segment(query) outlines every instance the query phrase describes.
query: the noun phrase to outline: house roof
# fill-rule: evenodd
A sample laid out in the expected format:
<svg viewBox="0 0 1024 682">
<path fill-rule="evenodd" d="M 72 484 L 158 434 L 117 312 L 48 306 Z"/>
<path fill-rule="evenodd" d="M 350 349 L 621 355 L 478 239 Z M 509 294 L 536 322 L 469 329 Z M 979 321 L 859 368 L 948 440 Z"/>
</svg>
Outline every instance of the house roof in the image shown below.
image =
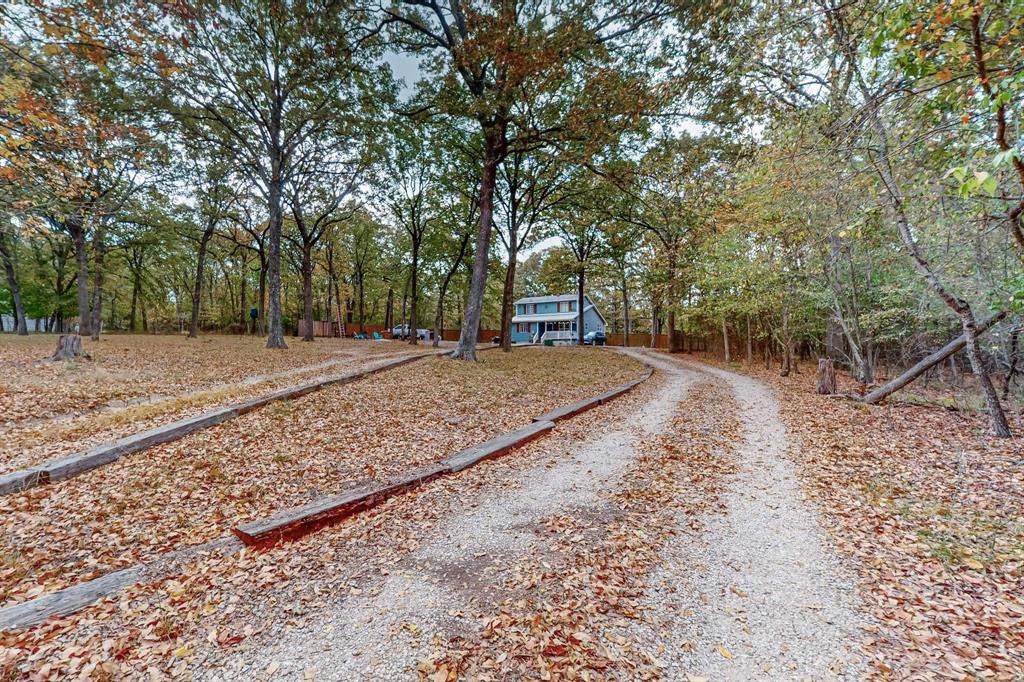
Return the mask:
<svg viewBox="0 0 1024 682">
<path fill-rule="evenodd" d="M 578 313 L 574 312 L 562 312 L 559 313 L 516 315 L 511 319 L 512 323 L 548 322 L 573 321 L 578 318 Z"/>
<path fill-rule="evenodd" d="M 564 294 L 562 295 L 555 295 L 541 296 L 525 297 L 515 301 L 514 304 L 526 304 L 541 303 L 558 302 L 573 301 L 577 300 L 577 294 Z M 589 295 L 585 297 L 589 300 Z"/>
</svg>

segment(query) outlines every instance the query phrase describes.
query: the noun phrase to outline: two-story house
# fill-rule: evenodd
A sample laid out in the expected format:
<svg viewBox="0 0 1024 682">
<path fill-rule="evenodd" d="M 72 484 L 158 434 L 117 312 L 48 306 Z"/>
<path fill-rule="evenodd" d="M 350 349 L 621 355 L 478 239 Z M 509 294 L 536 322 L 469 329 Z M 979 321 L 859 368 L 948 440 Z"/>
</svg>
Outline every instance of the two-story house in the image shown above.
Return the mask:
<svg viewBox="0 0 1024 682">
<path fill-rule="evenodd" d="M 573 294 L 566 295 L 526 297 L 515 301 L 515 313 L 512 319 L 512 339 L 514 343 L 538 343 L 547 339 L 557 342 L 570 342 L 577 339 L 577 296 Z M 589 297 L 584 295 L 584 335 L 591 331 L 606 331 L 606 320 Z"/>
</svg>

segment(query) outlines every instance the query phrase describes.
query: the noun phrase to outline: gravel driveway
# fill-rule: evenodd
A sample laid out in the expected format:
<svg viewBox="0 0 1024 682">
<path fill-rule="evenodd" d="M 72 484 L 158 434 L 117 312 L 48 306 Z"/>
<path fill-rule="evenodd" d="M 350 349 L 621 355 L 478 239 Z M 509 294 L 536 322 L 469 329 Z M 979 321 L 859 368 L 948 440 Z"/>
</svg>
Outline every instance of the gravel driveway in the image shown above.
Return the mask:
<svg viewBox="0 0 1024 682">
<path fill-rule="evenodd" d="M 430 652 L 434 638 L 477 637 L 480 618 L 510 596 L 507 568 L 526 557 L 543 555 L 533 527 L 553 514 L 602 514 L 608 501 L 601 493 L 614 488 L 635 458 L 644 439 L 663 430 L 692 388 L 706 382 L 726 382 L 742 409 L 743 441 L 738 448 L 739 469 L 724 498 L 724 513 L 707 518 L 707 532 L 697 538 L 682 533 L 662 549 L 662 567 L 650 576 L 640 605 L 643 621 L 634 627 L 637 640 L 660 652 L 668 679 L 843 679 L 856 677 L 861 669 L 848 643 L 856 641 L 859 624 L 851 587 L 826 544 L 814 513 L 801 494 L 794 465 L 785 458 L 788 441 L 772 392 L 753 379 L 654 353 L 642 353 L 659 371 L 641 403 L 602 428 L 571 442 L 570 449 L 545 462 L 531 457 L 486 479 L 482 489 L 467 490 L 465 506 L 448 516 L 408 555 L 371 588 L 346 595 L 319 612 L 313 624 L 280 630 L 258 648 L 233 653 L 213 680 L 391 680 L 417 679 L 416 663 Z"/>
</svg>

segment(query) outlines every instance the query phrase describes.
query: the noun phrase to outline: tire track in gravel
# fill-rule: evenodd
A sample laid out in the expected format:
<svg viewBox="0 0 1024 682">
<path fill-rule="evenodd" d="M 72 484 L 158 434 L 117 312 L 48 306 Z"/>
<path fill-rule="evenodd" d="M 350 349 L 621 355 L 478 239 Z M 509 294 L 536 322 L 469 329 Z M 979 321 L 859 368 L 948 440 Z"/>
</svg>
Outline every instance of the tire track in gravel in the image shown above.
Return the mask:
<svg viewBox="0 0 1024 682">
<path fill-rule="evenodd" d="M 303 680 L 307 670 L 316 670 L 316 680 L 379 680 L 416 679 L 415 666 L 431 642 L 420 640 L 421 634 L 443 631 L 447 633 L 472 632 L 477 623 L 466 615 L 501 603 L 506 594 L 501 586 L 501 570 L 537 550 L 533 525 L 554 513 L 591 510 L 604 506 L 599 492 L 613 486 L 635 457 L 642 438 L 661 432 L 691 388 L 707 375 L 656 356 L 645 356 L 665 377 L 647 401 L 623 420 L 583 440 L 574 455 L 551 466 L 534 466 L 517 474 L 511 491 L 508 481 L 495 481 L 490 490 L 474 491 L 474 496 L 486 501 L 449 518 L 432 537 L 426 538 L 412 555 L 386 577 L 380 589 L 364 594 L 353 594 L 326 609 L 314 625 L 286 631 L 265 648 L 243 652 L 223 666 L 217 679 L 251 680 L 274 668 L 276 680 Z M 627 351 L 636 358 L 638 351 Z"/>
<path fill-rule="evenodd" d="M 710 366 L 678 361 L 680 366 L 714 375 L 728 383 L 740 408 L 743 439 L 736 451 L 738 470 L 722 498 L 724 514 L 707 518 L 707 531 L 697 536 L 680 534 L 663 549 L 664 567 L 653 575 L 644 601 L 646 639 L 666 665 L 664 677 L 670 680 L 747 680 L 860 679 L 864 663 L 855 649 L 863 619 L 858 612 L 855 588 L 827 543 L 815 510 L 808 504 L 800 487 L 797 467 L 785 456 L 790 443 L 773 393 L 758 380 Z"/>
</svg>

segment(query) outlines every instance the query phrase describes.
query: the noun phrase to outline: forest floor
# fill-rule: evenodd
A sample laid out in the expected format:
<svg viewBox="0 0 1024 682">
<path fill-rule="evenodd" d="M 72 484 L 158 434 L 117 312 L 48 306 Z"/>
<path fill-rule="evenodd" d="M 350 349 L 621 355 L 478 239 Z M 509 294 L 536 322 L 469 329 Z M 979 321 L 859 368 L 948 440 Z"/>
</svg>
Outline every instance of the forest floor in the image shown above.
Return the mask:
<svg viewBox="0 0 1024 682">
<path fill-rule="evenodd" d="M 562 423 L 548 435 L 503 458 L 442 478 L 308 537 L 261 552 L 209 552 L 183 559 L 169 577 L 142 583 L 73 615 L 0 635 L 0 669 L 12 679 L 122 678 L 336 680 L 671 679 L 1019 679 L 1024 673 L 1024 453 L 1019 442 L 990 438 L 981 414 L 897 402 L 879 408 L 813 395 L 813 375 L 790 376 L 646 352 L 657 372 L 630 394 Z M 62 483 L 3 500 L 4 600 L 10 604 L 121 566 L 220 535 L 226 527 L 354 482 L 371 481 L 525 423 L 542 411 L 636 376 L 639 366 L 627 357 L 595 349 L 524 349 L 509 355 L 488 352 L 475 366 L 432 359 L 249 415 Z"/>
<path fill-rule="evenodd" d="M 98 342 L 84 341 L 92 360 L 83 362 L 52 362 L 47 359 L 56 338 L 51 335 L 18 336 L 0 334 L 0 470 L 0 474 L 83 451 L 88 448 L 218 407 L 265 395 L 290 385 L 365 368 L 396 355 L 428 353 L 434 350 L 429 344 L 414 347 L 404 343 L 322 339 L 307 344 L 291 338 L 292 347 L 286 353 L 265 348 L 263 340 L 250 337 L 213 336 L 190 340 L 182 336 L 112 335 Z"/>
<path fill-rule="evenodd" d="M 592 349 L 582 353 L 561 349 L 524 349 L 510 355 L 492 352 L 473 365 L 432 358 L 348 385 L 333 386 L 291 401 L 282 401 L 177 440 L 142 451 L 74 478 L 0 498 L 0 536 L 4 552 L 0 566 L 0 607 L 30 598 L 178 549 L 214 540 L 242 523 L 433 462 L 458 450 L 527 424 L 535 415 L 638 376 L 639 363 Z M 560 372 L 567 373 L 556 385 L 548 379 Z"/>
</svg>

